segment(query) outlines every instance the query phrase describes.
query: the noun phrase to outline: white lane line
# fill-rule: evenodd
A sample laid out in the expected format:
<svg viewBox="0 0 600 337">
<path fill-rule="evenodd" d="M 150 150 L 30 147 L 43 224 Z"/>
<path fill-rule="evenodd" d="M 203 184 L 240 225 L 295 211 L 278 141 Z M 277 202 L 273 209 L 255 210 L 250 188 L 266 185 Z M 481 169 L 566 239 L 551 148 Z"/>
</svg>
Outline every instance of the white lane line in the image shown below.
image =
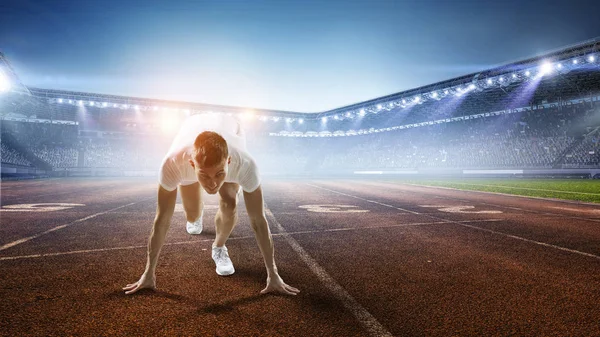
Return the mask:
<svg viewBox="0 0 600 337">
<path fill-rule="evenodd" d="M 589 209 L 583 209 L 564 207 L 559 207 L 553 206 L 555 207 L 550 207 L 554 209 L 555 209 L 571 211 L 578 212 L 597 214 L 600 214 L 600 209 L 591 210 Z"/>
<path fill-rule="evenodd" d="M 7 249 L 18 245 L 23 243 L 40 237 L 47 234 L 67 227 L 80 222 L 85 221 L 104 214 L 126 207 L 145 201 L 155 197 L 150 197 L 142 200 L 124 205 L 105 211 L 94 214 L 71 222 L 66 224 L 60 225 L 40 233 L 24 238 L 5 244 L 0 247 L 0 252 Z"/>
<path fill-rule="evenodd" d="M 580 251 L 559 246 L 529 239 L 517 236 L 495 231 L 471 225 L 464 224 L 458 221 L 450 220 L 441 218 L 424 213 L 421 215 L 434 219 L 444 221 L 449 223 L 453 223 L 469 228 L 475 229 L 492 233 L 523 241 L 537 244 L 542 246 L 554 248 L 563 251 L 565 251 L 581 255 L 588 257 L 592 257 L 600 260 L 600 256 L 593 254 Z"/>
<path fill-rule="evenodd" d="M 265 203 L 265 212 L 277 229 L 281 231 L 281 235 L 307 265 L 327 289 L 332 292 L 337 299 L 341 301 L 345 308 L 352 312 L 359 322 L 368 333 L 369 336 L 393 336 L 380 322 L 361 305 L 318 264 L 300 245 L 282 226 L 276 219 Z"/>
<path fill-rule="evenodd" d="M 419 215 L 420 213 L 405 209 L 382 203 L 372 200 L 365 199 L 360 197 L 348 194 L 341 192 L 328 189 L 317 185 L 309 184 L 307 183 L 306 185 L 325 190 L 330 192 L 339 194 L 365 201 L 392 208 L 405 212 Z"/>
<path fill-rule="evenodd" d="M 0 261 L 26 259 L 47 257 L 56 256 L 102 252 L 110 251 L 127 250 L 143 248 L 147 248 L 147 245 L 140 245 L 138 246 L 127 246 L 95 249 L 71 251 L 51 253 L 43 253 L 27 255 L 11 256 L 0 256 Z M 286 232 L 285 235 L 319 234 L 320 233 L 346 231 L 366 230 L 371 229 L 391 228 L 415 226 L 421 226 L 441 224 L 448 224 L 447 220 L 442 222 L 433 222 L 409 223 L 389 225 L 346 228 L 340 228 L 321 230 L 302 231 Z M 209 242 L 213 243 L 214 239 L 205 239 L 201 240 L 183 241 L 169 243 L 165 243 L 164 246 L 192 244 L 196 243 Z M 486 220 L 470 220 L 460 221 L 461 223 L 478 222 L 491 222 L 504 221 L 504 219 L 490 219 Z M 255 236 L 243 236 L 239 237 L 230 237 L 227 241 L 234 240 L 255 239 Z M 284 236 L 280 233 L 271 234 L 274 237 Z"/>
<path fill-rule="evenodd" d="M 567 248 L 559 246 L 537 241 L 521 237 L 500 232 L 475 226 L 464 224 L 459 224 L 462 226 L 479 230 L 508 237 L 511 238 L 547 247 L 554 248 L 560 250 L 585 256 L 594 258 L 600 260 L 600 256 L 593 254 Z"/>
</svg>

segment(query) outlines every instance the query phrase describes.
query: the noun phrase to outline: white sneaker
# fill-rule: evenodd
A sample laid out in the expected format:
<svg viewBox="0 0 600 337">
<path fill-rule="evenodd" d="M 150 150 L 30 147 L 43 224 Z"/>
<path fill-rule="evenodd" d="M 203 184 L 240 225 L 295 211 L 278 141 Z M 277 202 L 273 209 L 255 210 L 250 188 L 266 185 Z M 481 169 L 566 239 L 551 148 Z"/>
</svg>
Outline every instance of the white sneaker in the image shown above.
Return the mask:
<svg viewBox="0 0 600 337">
<path fill-rule="evenodd" d="M 201 212 L 201 213 L 197 220 L 193 222 L 187 222 L 186 229 L 189 234 L 201 234 L 201 233 L 203 229 L 202 218 L 203 212 Z"/>
<path fill-rule="evenodd" d="M 216 273 L 221 276 L 225 276 L 233 274 L 235 271 L 231 260 L 228 254 L 228 250 L 225 246 L 219 247 L 214 246 L 212 249 L 212 257 L 215 262 L 216 266 Z"/>
</svg>

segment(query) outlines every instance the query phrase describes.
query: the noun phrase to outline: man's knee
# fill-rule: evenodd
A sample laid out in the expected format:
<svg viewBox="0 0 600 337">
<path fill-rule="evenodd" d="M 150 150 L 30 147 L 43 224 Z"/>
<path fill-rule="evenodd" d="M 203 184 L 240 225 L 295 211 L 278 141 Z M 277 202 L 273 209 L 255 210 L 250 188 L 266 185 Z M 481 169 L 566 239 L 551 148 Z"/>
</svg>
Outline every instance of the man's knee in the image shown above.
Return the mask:
<svg viewBox="0 0 600 337">
<path fill-rule="evenodd" d="M 237 208 L 237 201 L 234 197 L 233 199 L 229 198 L 225 199 L 226 198 L 222 198 L 220 201 L 219 208 L 220 212 L 225 216 L 233 216 L 236 214 Z"/>
</svg>

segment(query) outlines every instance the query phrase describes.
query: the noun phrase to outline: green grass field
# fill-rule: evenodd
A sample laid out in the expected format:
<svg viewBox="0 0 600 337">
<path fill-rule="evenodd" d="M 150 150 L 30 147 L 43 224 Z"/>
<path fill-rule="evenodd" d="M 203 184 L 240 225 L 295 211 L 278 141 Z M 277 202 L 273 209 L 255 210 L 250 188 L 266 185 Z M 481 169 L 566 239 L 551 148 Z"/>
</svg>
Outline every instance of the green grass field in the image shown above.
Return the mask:
<svg viewBox="0 0 600 337">
<path fill-rule="evenodd" d="M 527 196 L 549 198 L 573 200 L 588 202 L 600 203 L 600 180 L 580 179 L 494 179 L 474 178 L 452 179 L 421 179 L 399 180 L 399 182 L 430 186 L 439 186 L 467 190 L 494 192 Z"/>
</svg>

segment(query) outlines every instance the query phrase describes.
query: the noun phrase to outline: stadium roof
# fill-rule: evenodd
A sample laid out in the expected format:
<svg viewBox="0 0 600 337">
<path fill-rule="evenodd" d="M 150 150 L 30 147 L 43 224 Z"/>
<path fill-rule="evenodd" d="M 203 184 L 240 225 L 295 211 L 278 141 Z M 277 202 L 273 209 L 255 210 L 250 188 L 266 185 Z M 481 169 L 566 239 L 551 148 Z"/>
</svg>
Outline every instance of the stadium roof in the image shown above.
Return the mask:
<svg viewBox="0 0 600 337">
<path fill-rule="evenodd" d="M 122 96 L 36 88 L 31 87 L 27 90 L 37 97 L 47 99 L 52 102 L 67 100 L 113 105 L 136 106 L 141 110 L 155 109 L 160 108 L 188 110 L 195 112 L 253 113 L 258 115 L 310 119 L 320 119 L 324 117 L 336 117 L 335 119 L 353 118 L 359 115 L 363 116 L 366 111 L 375 113 L 381 110 L 395 110 L 406 107 L 406 101 L 421 104 L 427 101 L 438 101 L 447 96 L 465 93 L 469 91 L 485 92 L 489 95 L 506 95 L 510 86 L 529 79 L 529 70 L 536 71 L 541 68 L 541 62 L 552 62 L 556 64 L 564 60 L 574 60 L 582 57 L 582 63 L 586 63 L 585 56 L 594 55 L 600 59 L 600 37 L 599 37 L 521 60 L 501 65 L 485 71 L 469 74 L 444 81 L 388 95 L 323 112 L 309 113 L 207 104 L 203 103 L 184 102 Z M 565 65 L 565 73 L 574 69 L 575 65 Z M 587 63 L 598 67 L 600 60 L 596 60 Z M 0 54 L 4 62 L 8 64 L 3 55 Z M 597 76 L 591 76 L 591 80 L 595 81 Z"/>
</svg>

